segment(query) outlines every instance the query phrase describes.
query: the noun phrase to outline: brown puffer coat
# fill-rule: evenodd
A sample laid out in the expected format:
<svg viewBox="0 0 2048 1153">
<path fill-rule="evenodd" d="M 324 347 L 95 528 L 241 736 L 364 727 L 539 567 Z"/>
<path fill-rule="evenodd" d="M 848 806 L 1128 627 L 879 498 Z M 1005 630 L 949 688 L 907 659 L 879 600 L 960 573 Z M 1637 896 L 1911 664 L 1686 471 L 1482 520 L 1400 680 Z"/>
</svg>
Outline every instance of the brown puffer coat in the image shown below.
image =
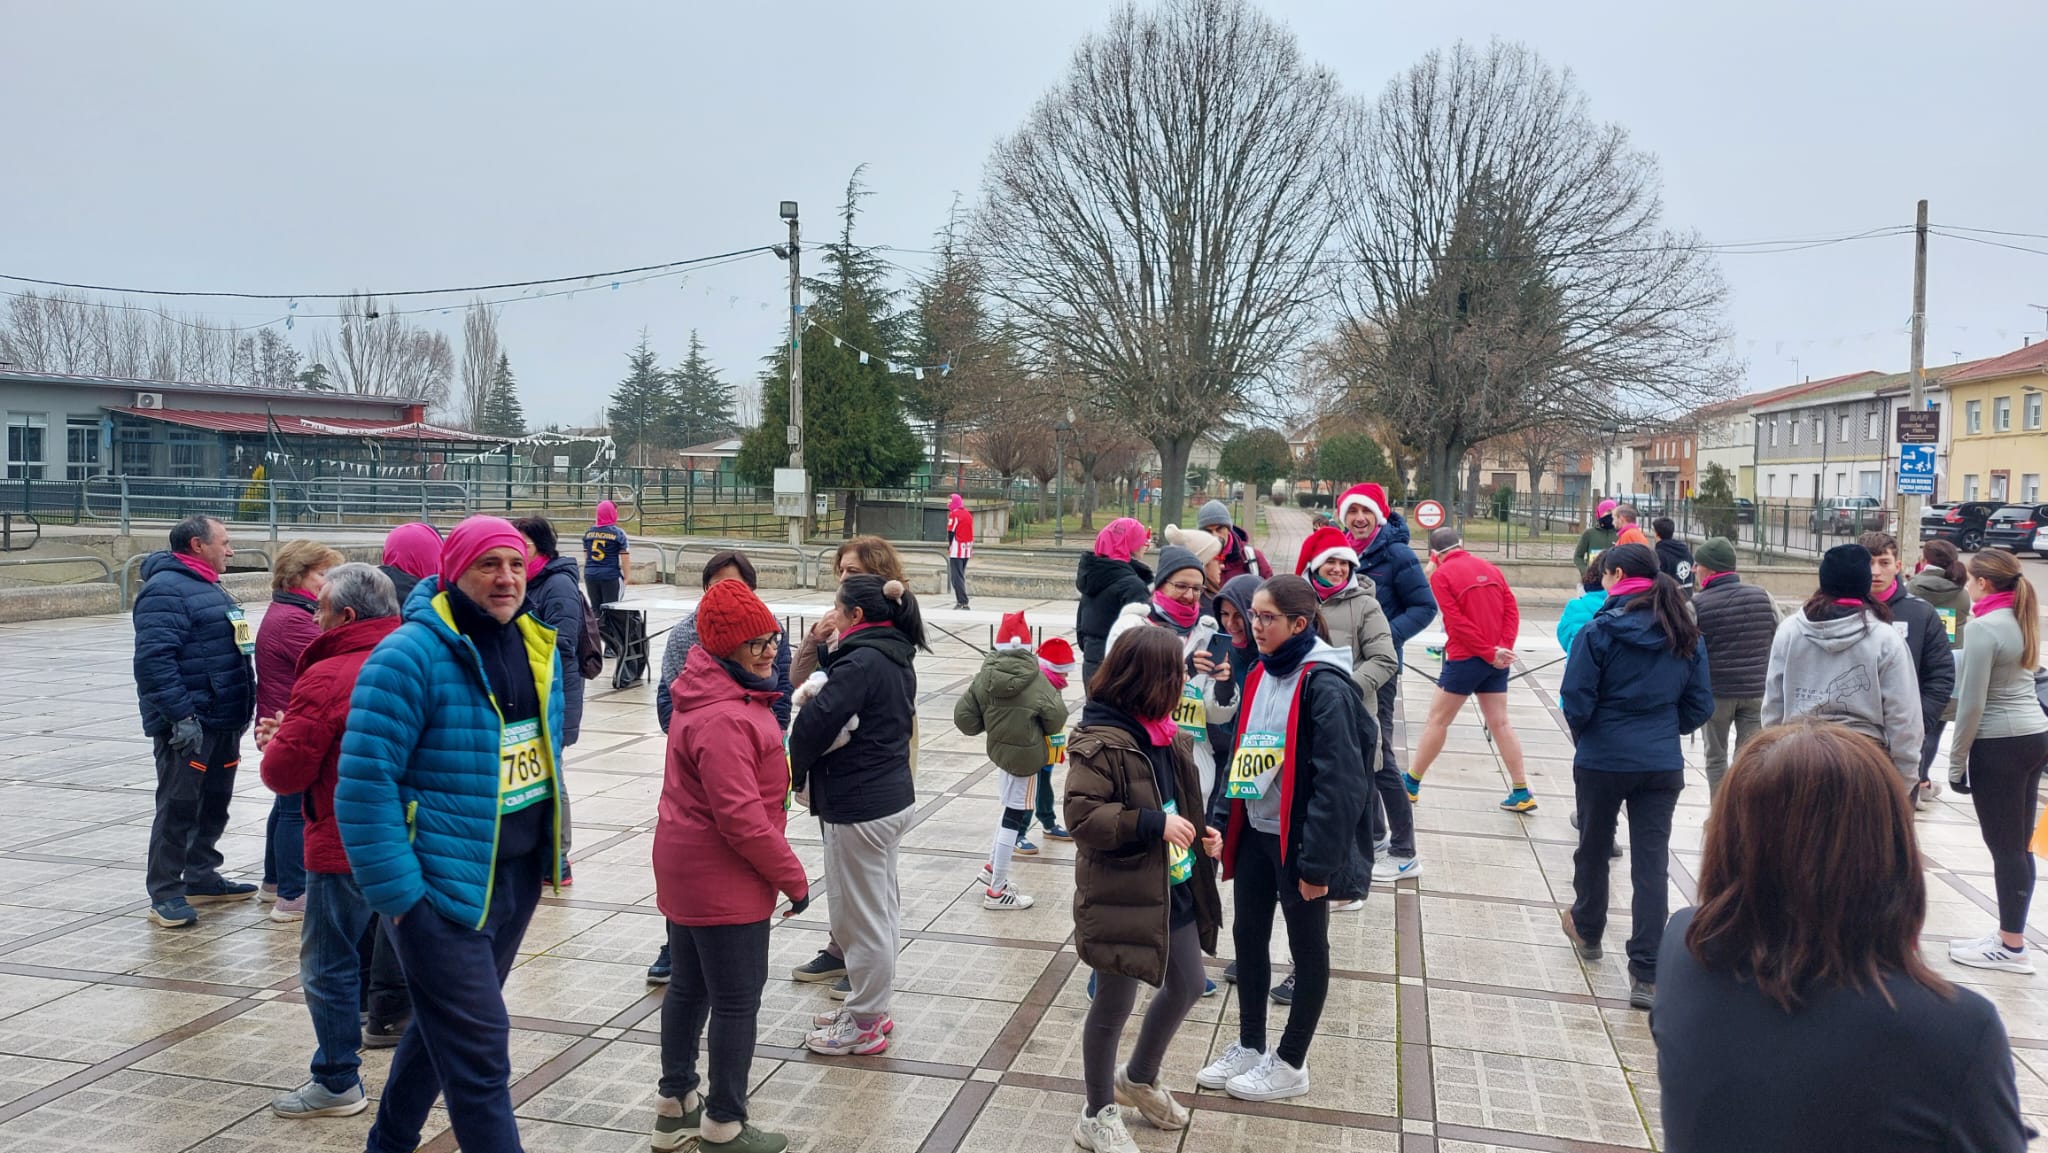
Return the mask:
<svg viewBox="0 0 2048 1153">
<path fill-rule="evenodd" d="M 1064 815 L 1077 846 L 1074 916 L 1080 960 L 1094 969 L 1133 977 L 1156 987 L 1163 982 L 1171 932 L 1166 842 L 1161 838 L 1140 839 L 1140 813 L 1158 811 L 1164 807 L 1149 759 L 1132 734 L 1112 725 L 1084 725 L 1073 732 L 1069 744 Z M 1207 829 L 1199 803 L 1178 806 L 1197 829 L 1191 849 L 1196 867 L 1190 881 L 1201 948 L 1213 956 L 1222 915 L 1215 863 L 1202 852 L 1202 833 Z M 1178 735 L 1172 747 L 1179 798 L 1202 797 L 1189 737 Z"/>
</svg>

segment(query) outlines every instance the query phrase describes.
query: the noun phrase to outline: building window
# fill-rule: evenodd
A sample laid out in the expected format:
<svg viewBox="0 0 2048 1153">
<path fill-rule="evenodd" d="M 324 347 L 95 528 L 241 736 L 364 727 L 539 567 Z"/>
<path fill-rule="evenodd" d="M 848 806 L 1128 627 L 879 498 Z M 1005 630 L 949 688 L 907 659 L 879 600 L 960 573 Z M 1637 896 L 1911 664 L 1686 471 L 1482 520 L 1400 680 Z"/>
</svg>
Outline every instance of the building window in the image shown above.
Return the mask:
<svg viewBox="0 0 2048 1153">
<path fill-rule="evenodd" d="M 66 421 L 66 479 L 74 481 L 83 480 L 97 475 L 102 471 L 100 463 L 100 419 L 92 416 L 71 416 Z"/>
<path fill-rule="evenodd" d="M 1837 439 L 1839 443 L 1847 443 L 1849 439 L 1849 415 L 1840 413 L 1837 418 Z"/>
<path fill-rule="evenodd" d="M 1778 446 L 1778 422 L 1774 416 L 1770 421 L 1768 433 L 1768 442 L 1769 446 L 1774 448 Z"/>
<path fill-rule="evenodd" d="M 1692 442 L 1688 441 L 1683 444 L 1683 454 L 1685 459 L 1691 459 L 1693 454 L 1693 447 Z"/>
<path fill-rule="evenodd" d="M 1971 501 L 1978 499 L 1979 493 L 1979 478 L 1977 474 L 1966 474 L 1964 478 L 1964 500 Z"/>
<path fill-rule="evenodd" d="M 1993 427 L 1993 432 L 2006 432 L 2011 430 L 2011 397 L 1994 398 Z"/>
<path fill-rule="evenodd" d="M 2023 503 L 2032 504 L 2038 503 L 2040 499 L 2040 474 L 2023 474 L 2021 480 L 2021 499 Z"/>
<path fill-rule="evenodd" d="M 193 430 L 183 429 L 173 429 L 169 434 L 169 476 L 181 478 L 195 478 L 200 475 L 204 448 L 201 434 Z"/>
<path fill-rule="evenodd" d="M 2023 403 L 2023 425 L 2026 430 L 2035 431 L 2042 429 L 2042 394 L 2038 392 L 2030 392 L 2025 395 Z"/>
<path fill-rule="evenodd" d="M 1817 446 L 1825 442 L 1825 423 L 1823 415 L 1816 415 L 1813 419 L 1813 443 Z"/>
<path fill-rule="evenodd" d="M 1877 440 L 1881 434 L 1881 413 L 1876 410 L 1870 410 L 1866 416 L 1866 439 Z"/>
<path fill-rule="evenodd" d="M 1790 423 L 1790 444 L 1795 447 L 1800 444 L 1801 430 L 1802 425 L 1800 421 L 1795 420 Z"/>
<path fill-rule="evenodd" d="M 7 416 L 7 454 L 6 475 L 9 480 L 42 480 L 47 461 L 47 414 L 9 412 Z"/>
<path fill-rule="evenodd" d="M 1765 493 L 1766 497 L 1775 497 L 1777 476 L 1774 472 L 1766 473 L 1766 484 Z"/>
<path fill-rule="evenodd" d="M 1965 402 L 1965 429 L 1966 435 L 1975 435 L 1982 432 L 1982 403 L 1979 399 Z"/>
</svg>

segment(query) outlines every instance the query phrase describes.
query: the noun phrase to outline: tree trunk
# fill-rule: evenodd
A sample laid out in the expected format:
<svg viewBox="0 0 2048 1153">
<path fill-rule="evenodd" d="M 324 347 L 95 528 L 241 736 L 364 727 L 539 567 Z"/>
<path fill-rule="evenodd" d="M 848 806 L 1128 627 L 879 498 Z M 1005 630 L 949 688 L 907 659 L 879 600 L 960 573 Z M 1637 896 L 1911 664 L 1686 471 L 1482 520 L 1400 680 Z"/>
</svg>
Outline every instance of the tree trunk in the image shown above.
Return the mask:
<svg viewBox="0 0 2048 1153">
<path fill-rule="evenodd" d="M 1085 534 L 1094 532 L 1093 515 L 1096 507 L 1097 481 L 1091 469 L 1084 479 L 1081 497 L 1081 529 Z"/>
<path fill-rule="evenodd" d="M 1161 458 L 1161 504 L 1157 511 L 1161 527 L 1166 523 L 1182 520 L 1182 510 L 1185 502 L 1188 463 L 1195 437 L 1189 433 L 1174 437 L 1155 439 L 1153 443 Z"/>
<path fill-rule="evenodd" d="M 1460 500 L 1464 510 L 1464 516 L 1469 519 L 1477 514 L 1477 501 L 1481 479 L 1481 460 L 1475 456 L 1466 467 L 1466 482 L 1460 492 Z"/>
</svg>

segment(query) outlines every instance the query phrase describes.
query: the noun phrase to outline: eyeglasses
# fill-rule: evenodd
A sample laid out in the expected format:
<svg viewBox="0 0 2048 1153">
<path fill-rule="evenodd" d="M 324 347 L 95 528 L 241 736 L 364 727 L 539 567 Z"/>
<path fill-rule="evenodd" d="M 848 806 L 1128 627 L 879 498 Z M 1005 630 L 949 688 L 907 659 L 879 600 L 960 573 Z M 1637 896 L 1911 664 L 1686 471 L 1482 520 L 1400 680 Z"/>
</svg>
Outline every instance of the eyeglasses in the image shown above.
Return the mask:
<svg viewBox="0 0 2048 1153">
<path fill-rule="evenodd" d="M 1265 628 L 1274 627 L 1292 618 L 1285 614 L 1254 611 L 1251 616 L 1255 626 Z"/>
<path fill-rule="evenodd" d="M 783 640 L 783 634 L 778 632 L 757 638 L 749 639 L 743 642 L 743 646 L 749 654 L 759 657 L 778 650 Z"/>
<path fill-rule="evenodd" d="M 1204 585 L 1199 583 L 1191 584 L 1184 582 L 1173 582 L 1162 587 L 1166 592 L 1187 595 L 1196 595 L 1203 591 Z"/>
</svg>

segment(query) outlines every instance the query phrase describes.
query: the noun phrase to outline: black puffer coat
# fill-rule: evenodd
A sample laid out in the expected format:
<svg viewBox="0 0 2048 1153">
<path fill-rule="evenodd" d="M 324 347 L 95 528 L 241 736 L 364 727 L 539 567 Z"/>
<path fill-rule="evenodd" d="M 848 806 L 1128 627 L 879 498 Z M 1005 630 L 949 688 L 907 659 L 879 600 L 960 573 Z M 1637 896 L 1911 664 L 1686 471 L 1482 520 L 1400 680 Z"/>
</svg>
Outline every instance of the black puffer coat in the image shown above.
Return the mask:
<svg viewBox="0 0 2048 1153">
<path fill-rule="evenodd" d="M 1367 707 L 1360 686 L 1336 665 L 1315 665 L 1303 673 L 1292 786 L 1286 797 L 1288 813 L 1283 884 L 1294 885 L 1299 879 L 1327 886 L 1332 903 L 1367 897 L 1374 857 L 1371 809 L 1373 778 L 1364 750 L 1379 750 L 1376 709 Z M 1251 830 L 1243 801 L 1232 801 L 1224 854 L 1225 880 L 1234 874 L 1235 856 L 1241 836 Z"/>
<path fill-rule="evenodd" d="M 1710 686 L 1715 700 L 1752 699 L 1764 697 L 1767 668 L 1779 619 L 1770 595 L 1759 586 L 1742 583 L 1738 574 L 1728 574 L 1697 590 L 1693 599 L 1696 622 L 1707 648 Z"/>
<path fill-rule="evenodd" d="M 1905 580 L 1894 581 L 1891 596 L 1884 602 L 1893 615 L 1893 627 L 1906 626 L 1907 646 L 1912 658 L 1921 700 L 1923 722 L 1942 716 L 1953 694 L 1956 681 L 1956 665 L 1946 625 L 1935 605 L 1909 593 Z"/>
<path fill-rule="evenodd" d="M 1089 552 L 1080 558 L 1075 584 L 1081 598 L 1077 612 L 1076 634 L 1080 638 L 1084 664 L 1091 670 L 1103 660 L 1107 637 L 1122 607 L 1127 604 L 1150 602 L 1153 573 L 1143 562 L 1114 560 Z"/>
<path fill-rule="evenodd" d="M 829 682 L 794 718 L 788 733 L 793 789 L 809 786 L 811 808 L 821 819 L 837 824 L 857 823 L 894 815 L 916 802 L 910 759 L 917 687 L 912 661 L 916 650 L 911 641 L 892 625 L 855 631 L 821 659 Z M 826 751 L 851 717 L 861 718 L 848 743 L 835 751 Z"/>
</svg>

